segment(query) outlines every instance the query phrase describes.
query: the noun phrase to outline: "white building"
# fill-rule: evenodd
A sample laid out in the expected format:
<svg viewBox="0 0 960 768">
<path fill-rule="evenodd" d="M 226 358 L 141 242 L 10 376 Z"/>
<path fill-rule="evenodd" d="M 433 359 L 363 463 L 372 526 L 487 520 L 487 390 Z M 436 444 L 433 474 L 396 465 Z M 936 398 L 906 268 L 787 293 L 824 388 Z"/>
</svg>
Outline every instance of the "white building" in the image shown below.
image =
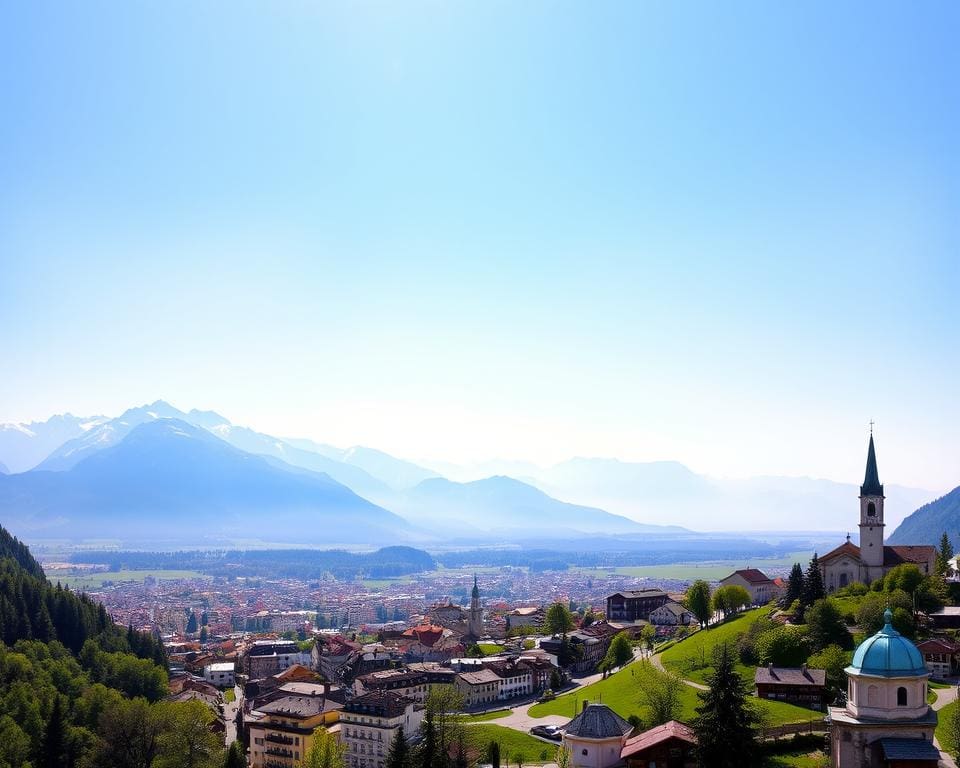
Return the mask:
<svg viewBox="0 0 960 768">
<path fill-rule="evenodd" d="M 390 745 L 398 729 L 403 728 L 404 736 L 409 742 L 417 736 L 423 716 L 423 707 L 412 700 L 389 691 L 375 691 L 358 697 L 346 704 L 339 716 L 341 727 L 341 739 L 346 748 L 345 759 L 349 768 L 383 768 Z"/>
<path fill-rule="evenodd" d="M 696 620 L 691 612 L 678 603 L 671 601 L 653 610 L 649 615 L 649 622 L 654 625 L 687 625 L 692 623 Z"/>
<path fill-rule="evenodd" d="M 233 662 L 211 663 L 203 667 L 203 675 L 205 680 L 215 686 L 222 688 L 234 687 L 235 683 L 235 666 Z"/>
</svg>

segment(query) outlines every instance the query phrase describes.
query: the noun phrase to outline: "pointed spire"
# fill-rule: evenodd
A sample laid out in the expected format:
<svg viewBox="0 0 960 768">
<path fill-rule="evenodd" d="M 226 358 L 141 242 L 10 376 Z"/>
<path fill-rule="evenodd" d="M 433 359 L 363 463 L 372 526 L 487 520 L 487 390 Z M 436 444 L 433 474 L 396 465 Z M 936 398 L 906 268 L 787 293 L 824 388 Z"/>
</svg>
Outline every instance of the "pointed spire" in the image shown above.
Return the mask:
<svg viewBox="0 0 960 768">
<path fill-rule="evenodd" d="M 479 591 L 477 577 L 474 573 L 474 583 L 472 591 L 472 598 L 479 598 Z"/>
<path fill-rule="evenodd" d="M 883 487 L 879 479 L 873 436 L 871 431 L 869 442 L 868 454 L 864 482 L 860 489 L 860 496 L 883 496 Z"/>
</svg>

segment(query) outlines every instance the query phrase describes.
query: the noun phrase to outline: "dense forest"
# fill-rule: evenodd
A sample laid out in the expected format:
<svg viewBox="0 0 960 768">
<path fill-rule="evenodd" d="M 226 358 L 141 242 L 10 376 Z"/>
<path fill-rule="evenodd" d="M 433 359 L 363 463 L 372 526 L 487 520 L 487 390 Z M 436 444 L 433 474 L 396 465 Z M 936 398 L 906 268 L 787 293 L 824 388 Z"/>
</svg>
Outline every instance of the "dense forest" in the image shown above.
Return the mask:
<svg viewBox="0 0 960 768">
<path fill-rule="evenodd" d="M 308 549 L 151 552 L 123 551 L 85 551 L 71 555 L 71 562 L 105 564 L 112 570 L 130 569 L 139 570 L 194 570 L 216 576 L 244 576 L 319 579 L 329 574 L 340 580 L 360 578 L 385 578 L 415 574 L 435 568 L 436 562 L 427 552 L 410 547 L 394 546 L 367 553 L 353 553 L 342 550 L 316 550 Z"/>
<path fill-rule="evenodd" d="M 223 764 L 223 748 L 219 738 L 208 729 L 215 715 L 202 703 L 176 704 L 162 701 L 168 690 L 163 645 L 151 635 L 113 624 L 102 605 L 46 580 L 42 568 L 23 544 L 0 526 L 0 758 L 0 768 L 216 768 Z"/>
</svg>

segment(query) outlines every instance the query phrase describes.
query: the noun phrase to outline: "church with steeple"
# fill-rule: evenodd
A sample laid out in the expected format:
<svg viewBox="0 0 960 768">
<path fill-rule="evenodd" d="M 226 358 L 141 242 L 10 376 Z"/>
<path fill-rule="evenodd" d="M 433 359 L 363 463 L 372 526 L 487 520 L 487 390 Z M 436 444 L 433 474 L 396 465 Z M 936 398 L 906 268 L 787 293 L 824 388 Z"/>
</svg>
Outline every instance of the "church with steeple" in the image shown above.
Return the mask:
<svg viewBox="0 0 960 768">
<path fill-rule="evenodd" d="M 934 572 L 936 550 L 933 546 L 923 545 L 890 546 L 884 544 L 884 489 L 880 481 L 873 435 L 871 427 L 864 481 L 860 487 L 859 504 L 859 544 L 852 543 L 849 535 L 843 544 L 819 558 L 819 562 L 825 588 L 829 592 L 856 582 L 868 585 L 873 581 L 882 577 L 894 567 L 903 563 L 915 563 L 925 575 Z"/>
<path fill-rule="evenodd" d="M 469 611 L 468 622 L 467 636 L 475 640 L 479 640 L 483 635 L 483 614 L 480 602 L 480 593 L 477 578 L 475 573 L 474 578 L 474 583 L 471 594 L 471 602 Z"/>
</svg>

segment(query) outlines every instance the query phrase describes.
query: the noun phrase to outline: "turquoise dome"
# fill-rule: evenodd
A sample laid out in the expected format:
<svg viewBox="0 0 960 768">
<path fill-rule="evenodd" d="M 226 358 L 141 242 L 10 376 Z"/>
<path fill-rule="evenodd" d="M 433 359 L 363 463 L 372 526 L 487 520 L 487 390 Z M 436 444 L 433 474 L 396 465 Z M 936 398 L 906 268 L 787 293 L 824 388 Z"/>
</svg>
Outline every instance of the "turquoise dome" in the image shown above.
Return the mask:
<svg viewBox="0 0 960 768">
<path fill-rule="evenodd" d="M 848 673 L 872 676 L 893 677 L 922 676 L 928 673 L 921 654 L 914 644 L 892 627 L 892 613 L 888 608 L 884 614 L 885 624 L 880 631 L 860 644 L 855 653 L 851 666 L 846 669 Z"/>
</svg>

